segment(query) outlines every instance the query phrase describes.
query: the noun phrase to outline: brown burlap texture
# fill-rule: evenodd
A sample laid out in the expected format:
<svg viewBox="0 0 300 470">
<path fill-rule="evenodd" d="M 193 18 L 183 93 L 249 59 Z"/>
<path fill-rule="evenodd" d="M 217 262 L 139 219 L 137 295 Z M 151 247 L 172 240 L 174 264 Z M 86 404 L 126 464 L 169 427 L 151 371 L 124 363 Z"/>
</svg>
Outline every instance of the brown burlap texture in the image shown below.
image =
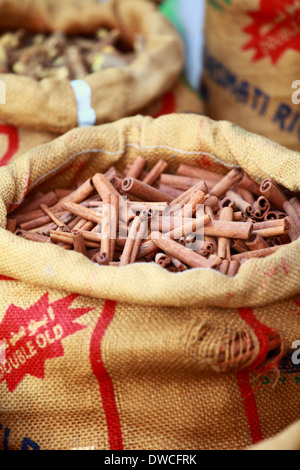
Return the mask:
<svg viewBox="0 0 300 470">
<path fill-rule="evenodd" d="M 248 130 L 272 139 L 288 148 L 300 151 L 300 114 L 299 93 L 294 97 L 298 100 L 293 104 L 292 97 L 297 92 L 291 85 L 299 79 L 300 41 L 300 8 L 298 0 L 280 0 L 273 2 L 266 0 L 207 0 L 205 38 L 206 45 L 205 56 L 205 67 L 203 83 L 206 95 L 206 114 L 214 119 L 221 120 L 226 119 Z"/>
<path fill-rule="evenodd" d="M 91 106 L 96 114 L 97 124 L 114 121 L 123 117 L 133 115 L 139 112 L 157 98 L 170 90 L 177 80 L 183 65 L 183 47 L 180 36 L 168 21 L 157 9 L 154 4 L 132 0 L 109 0 L 103 4 L 95 0 L 81 1 L 68 0 L 61 2 L 54 0 L 39 1 L 33 0 L 23 2 L 0 0 L 0 26 L 6 29 L 22 27 L 37 31 L 63 31 L 69 34 L 76 33 L 92 33 L 97 27 L 120 28 L 124 37 L 133 42 L 136 35 L 144 35 L 146 46 L 145 51 L 139 54 L 132 64 L 121 68 L 112 68 L 88 75 L 85 80 L 91 90 Z M 6 105 L 0 105 L 0 122 L 37 131 L 57 133 L 61 134 L 77 126 L 78 118 L 75 94 L 68 80 L 45 79 L 39 82 L 27 77 L 10 74 L 0 74 L 0 79 L 6 84 Z"/>
<path fill-rule="evenodd" d="M 52 142 L 32 150 L 12 164 L 0 169 L 0 306 L 0 338 L 5 346 L 6 360 L 0 367 L 0 447 L 12 449 L 28 448 L 55 449 L 86 448 L 109 449 L 241 449 L 273 436 L 300 418 L 300 369 L 291 362 L 290 354 L 294 342 L 300 338 L 299 293 L 299 240 L 266 259 L 253 260 L 242 266 L 239 275 L 231 280 L 214 271 L 198 269 L 178 274 L 171 274 L 154 265 L 139 264 L 122 268 L 100 267 L 78 254 L 67 252 L 57 247 L 25 241 L 4 230 L 8 209 L 17 205 L 28 191 L 38 187 L 43 190 L 70 186 L 80 169 L 80 181 L 97 172 L 104 172 L 112 163 L 121 169 L 140 155 L 147 158 L 151 167 L 160 157 L 169 162 L 172 172 L 181 161 L 222 172 L 239 165 L 259 182 L 268 175 L 291 190 L 299 191 L 300 171 L 299 155 L 263 138 L 250 134 L 227 122 L 217 123 L 201 116 L 175 114 L 155 119 L 138 116 L 98 127 L 73 130 Z M 230 343 L 236 336 L 253 338 L 255 347 L 246 361 L 232 362 Z M 281 342 L 275 355 L 268 356 L 270 336 L 277 333 Z M 220 364 L 217 359 L 221 344 L 226 345 L 225 361 Z"/>
<path fill-rule="evenodd" d="M 176 83 L 168 92 L 156 99 L 148 106 L 141 111 L 140 114 L 155 117 L 173 113 L 178 113 L 191 112 L 199 114 L 203 114 L 204 110 L 203 102 L 199 95 L 189 88 L 184 79 L 180 78 Z M 32 148 L 51 141 L 60 135 L 47 132 L 41 132 L 22 128 L 18 128 L 0 123 L 0 166 L 3 166 L 11 162 Z"/>
</svg>

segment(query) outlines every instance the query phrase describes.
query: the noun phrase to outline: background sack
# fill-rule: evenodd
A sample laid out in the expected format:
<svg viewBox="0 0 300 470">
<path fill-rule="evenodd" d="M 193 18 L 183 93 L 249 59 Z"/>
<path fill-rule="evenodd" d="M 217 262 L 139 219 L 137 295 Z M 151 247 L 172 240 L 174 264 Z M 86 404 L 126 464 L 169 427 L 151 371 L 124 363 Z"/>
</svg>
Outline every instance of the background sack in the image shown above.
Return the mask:
<svg viewBox="0 0 300 470">
<path fill-rule="evenodd" d="M 24 27 L 36 31 L 50 32 L 60 30 L 69 34 L 92 33 L 97 27 L 120 28 L 124 37 L 132 41 L 138 34 L 145 37 L 146 48 L 129 67 L 112 68 L 88 75 L 84 81 L 91 89 L 91 108 L 95 111 L 97 124 L 114 121 L 123 117 L 138 113 L 155 99 L 169 91 L 176 82 L 183 67 L 183 47 L 179 34 L 151 2 L 112 0 L 102 3 L 93 0 L 75 2 L 71 0 L 60 2 L 53 0 L 42 1 L 34 0 L 22 2 L 0 0 L 0 26 L 6 29 Z M 4 82 L 6 87 L 6 104 L 0 105 L 0 121 L 14 126 L 42 132 L 61 134 L 77 126 L 78 122 L 78 111 L 74 92 L 69 80 L 46 79 L 38 82 L 31 78 L 12 74 L 0 74 L 0 80 Z"/>
<path fill-rule="evenodd" d="M 206 96 L 206 113 L 214 119 L 229 120 L 246 129 L 272 139 L 289 148 L 300 151 L 300 108 L 299 91 L 292 88 L 292 84 L 299 79 L 300 43 L 300 6 L 298 0 L 278 0 L 273 2 L 268 0 L 207 0 L 205 39 L 206 43 L 203 85 Z M 292 94 L 297 101 L 292 102 Z"/>
<path fill-rule="evenodd" d="M 149 167 L 161 158 L 169 162 L 171 170 L 175 170 L 180 161 L 225 173 L 230 168 L 240 166 L 258 181 L 268 176 L 294 191 L 299 191 L 300 155 L 225 122 L 216 123 L 202 116 L 173 114 L 156 119 L 138 116 L 103 126 L 74 130 L 48 144 L 35 148 L 14 163 L 0 169 L 0 338 L 6 347 L 6 362 L 0 366 L 0 449 L 69 449 L 73 448 L 116 449 L 241 449 L 273 436 L 300 418 L 300 368 L 291 361 L 293 343 L 300 338 L 299 240 L 265 259 L 254 259 L 243 265 L 236 278 L 227 278 L 215 271 L 198 269 L 175 275 L 153 265 L 137 264 L 123 268 L 99 267 L 81 255 L 64 251 L 54 246 L 29 242 L 5 231 L 7 212 L 18 205 L 26 193 L 37 187 L 43 190 L 68 187 L 79 177 L 81 181 L 96 172 L 103 172 L 113 164 L 122 169 L 141 154 L 149 160 Z M 251 336 L 256 347 L 246 359 L 235 365 L 231 362 L 230 339 Z M 227 345 L 227 358 L 221 365 L 217 358 L 221 344 Z M 277 349 L 269 354 L 269 340 L 276 334 L 280 339 Z"/>
<path fill-rule="evenodd" d="M 178 113 L 191 112 L 199 114 L 203 114 L 204 110 L 204 105 L 202 100 L 197 93 L 192 90 L 186 83 L 185 79 L 181 78 L 176 83 L 170 90 L 161 97 L 157 98 L 148 106 L 140 112 L 141 115 L 156 117 L 173 113 Z M 47 132 L 40 132 L 3 124 L 0 123 L 0 167 L 14 161 L 14 160 L 29 150 L 37 146 L 52 141 L 60 135 Z"/>
</svg>

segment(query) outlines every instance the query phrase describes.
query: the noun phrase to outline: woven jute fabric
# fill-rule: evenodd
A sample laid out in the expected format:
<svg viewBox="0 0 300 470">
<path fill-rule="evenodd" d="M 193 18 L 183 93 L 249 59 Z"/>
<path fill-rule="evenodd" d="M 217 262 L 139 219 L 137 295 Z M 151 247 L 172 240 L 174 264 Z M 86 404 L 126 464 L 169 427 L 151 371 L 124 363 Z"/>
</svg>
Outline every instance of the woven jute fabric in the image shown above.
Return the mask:
<svg viewBox="0 0 300 470">
<path fill-rule="evenodd" d="M 246 129 L 269 138 L 291 149 L 300 151 L 300 121 L 299 83 L 294 83 L 299 79 L 300 25 L 299 20 L 300 8 L 298 0 L 278 0 L 274 3 L 267 0 L 206 0 L 205 67 L 203 82 L 206 96 L 206 112 L 212 119 L 229 120 Z"/>
<path fill-rule="evenodd" d="M 145 108 L 141 110 L 140 114 L 147 116 L 157 117 L 173 113 L 184 113 L 189 112 L 200 114 L 204 114 L 204 103 L 200 96 L 187 85 L 185 78 L 180 78 L 170 90 L 154 100 Z M 17 127 L 2 123 L 0 123 L 0 166 L 6 165 L 33 148 L 40 145 L 52 141 L 60 135 L 47 132 L 43 132 Z"/>
<path fill-rule="evenodd" d="M 119 68 L 111 68 L 89 74 L 85 79 L 91 90 L 91 106 L 95 111 L 97 124 L 114 121 L 123 117 L 134 115 L 171 89 L 175 85 L 183 66 L 183 46 L 180 36 L 169 22 L 157 9 L 155 5 L 149 2 L 112 0 L 102 3 L 95 0 L 69 0 L 61 2 L 54 0 L 29 0 L 23 2 L 0 0 L 0 27 L 7 29 L 22 27 L 33 31 L 50 32 L 59 30 L 71 34 L 93 33 L 99 26 L 110 29 L 119 28 L 124 38 L 132 43 L 137 35 L 142 35 L 145 39 L 145 48 L 130 65 Z M 45 79 L 39 82 L 31 78 L 12 74 L 0 74 L 0 80 L 4 82 L 6 87 L 6 105 L 0 105 L 0 121 L 18 127 L 39 131 L 62 134 L 78 125 L 78 115 L 75 95 L 69 80 Z"/>
<path fill-rule="evenodd" d="M 147 157 L 149 169 L 160 157 L 168 162 L 173 172 L 181 161 L 225 174 L 231 168 L 240 166 L 259 182 L 266 176 L 294 191 L 299 191 L 300 171 L 299 155 L 272 142 L 249 133 L 228 122 L 214 122 L 205 117 L 191 114 L 173 114 L 155 119 L 139 116 L 96 127 L 73 130 L 53 141 L 28 152 L 11 164 L 0 169 L 0 338 L 5 355 L 0 366 L 0 448 L 7 449 L 192 449 L 242 449 L 274 436 L 300 418 L 300 369 L 291 359 L 295 341 L 300 340 L 299 240 L 268 258 L 248 261 L 235 278 L 229 279 L 214 271 L 199 269 L 177 274 L 169 273 L 154 265 L 139 264 L 121 268 L 99 267 L 81 255 L 53 246 L 26 241 L 5 231 L 7 213 L 19 204 L 27 193 L 38 187 L 44 191 L 54 188 L 68 188 L 78 177 L 81 181 L 97 172 L 105 172 L 112 164 L 121 170 L 138 156 Z M 252 338 L 254 348 L 245 360 L 232 361 L 232 339 Z M 280 339 L 278 350 L 269 355 L 269 340 L 275 333 Z M 218 359 L 221 345 L 226 347 L 225 360 Z"/>
</svg>

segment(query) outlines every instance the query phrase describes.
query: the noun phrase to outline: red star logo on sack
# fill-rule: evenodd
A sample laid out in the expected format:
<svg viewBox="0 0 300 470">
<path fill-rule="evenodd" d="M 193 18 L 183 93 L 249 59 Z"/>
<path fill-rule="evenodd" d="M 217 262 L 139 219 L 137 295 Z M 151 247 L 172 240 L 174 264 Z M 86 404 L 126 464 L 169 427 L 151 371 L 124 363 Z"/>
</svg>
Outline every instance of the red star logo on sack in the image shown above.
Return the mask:
<svg viewBox="0 0 300 470">
<path fill-rule="evenodd" d="M 40 379 L 44 378 L 46 360 L 64 356 L 64 351 L 62 340 L 87 327 L 75 322 L 78 318 L 94 309 L 92 308 L 69 308 L 78 295 L 71 295 L 50 304 L 48 292 L 37 302 L 26 310 L 14 305 L 10 305 L 0 325 L 0 378 L 0 383 L 6 381 L 9 392 L 13 392 L 27 374 Z"/>
<path fill-rule="evenodd" d="M 247 26 L 243 31 L 251 35 L 251 38 L 243 48 L 243 50 L 249 50 L 254 49 L 255 53 L 252 59 L 254 63 L 269 56 L 273 64 L 276 64 L 286 51 L 290 49 L 300 52 L 300 0 L 261 0 L 259 11 L 254 12 L 250 11 L 247 12 L 253 21 L 251 25 Z"/>
</svg>

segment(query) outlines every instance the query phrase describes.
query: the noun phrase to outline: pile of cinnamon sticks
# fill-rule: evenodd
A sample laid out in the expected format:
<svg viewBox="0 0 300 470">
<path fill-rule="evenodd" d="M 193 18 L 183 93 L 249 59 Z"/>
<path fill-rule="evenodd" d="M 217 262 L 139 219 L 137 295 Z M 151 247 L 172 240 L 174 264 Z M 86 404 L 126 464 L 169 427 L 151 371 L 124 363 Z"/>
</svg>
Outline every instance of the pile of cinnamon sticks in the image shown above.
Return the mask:
<svg viewBox="0 0 300 470">
<path fill-rule="evenodd" d="M 46 194 L 37 192 L 25 199 L 20 208 L 8 216 L 7 230 L 30 241 L 55 244 L 65 250 L 75 250 L 100 265 L 121 266 L 139 262 L 155 263 L 173 273 L 181 272 L 193 268 L 211 268 L 231 277 L 237 274 L 241 265 L 249 259 L 269 256 L 285 245 L 297 240 L 300 235 L 300 201 L 298 196 L 279 187 L 268 178 L 259 185 L 240 169 L 236 168 L 223 175 L 180 163 L 176 175 L 167 173 L 168 164 L 161 159 L 152 169 L 147 168 L 147 161 L 139 156 L 133 164 L 126 167 L 122 173 L 112 166 L 105 174 L 97 174 L 72 190 L 57 189 Z"/>
<path fill-rule="evenodd" d="M 68 37 L 62 32 L 56 32 L 50 35 L 38 34 L 31 34 L 22 29 L 0 35 L 0 73 L 11 73 L 28 76 L 37 80 L 41 80 L 45 78 L 68 79 L 81 79 L 92 72 L 97 72 L 108 67 L 124 67 L 133 61 L 136 55 L 142 49 L 142 39 L 138 37 L 132 49 L 126 44 L 126 50 L 121 50 L 122 45 L 120 31 L 116 29 L 109 31 L 102 28 L 95 33 L 94 37 L 74 36 Z"/>
</svg>

